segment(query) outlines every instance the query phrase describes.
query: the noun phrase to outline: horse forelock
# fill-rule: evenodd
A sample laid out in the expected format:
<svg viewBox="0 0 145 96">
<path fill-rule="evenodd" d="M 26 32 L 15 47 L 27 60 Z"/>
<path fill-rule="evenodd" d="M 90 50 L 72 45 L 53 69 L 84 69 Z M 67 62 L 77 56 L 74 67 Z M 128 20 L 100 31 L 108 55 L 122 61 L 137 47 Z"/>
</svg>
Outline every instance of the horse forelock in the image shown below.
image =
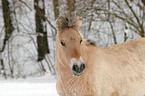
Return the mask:
<svg viewBox="0 0 145 96">
<path fill-rule="evenodd" d="M 79 29 L 81 25 L 81 18 L 78 17 L 74 14 L 66 14 L 62 16 L 59 16 L 55 22 L 55 25 L 58 32 L 62 32 L 65 28 L 73 28 L 77 30 L 79 30 Z"/>
</svg>

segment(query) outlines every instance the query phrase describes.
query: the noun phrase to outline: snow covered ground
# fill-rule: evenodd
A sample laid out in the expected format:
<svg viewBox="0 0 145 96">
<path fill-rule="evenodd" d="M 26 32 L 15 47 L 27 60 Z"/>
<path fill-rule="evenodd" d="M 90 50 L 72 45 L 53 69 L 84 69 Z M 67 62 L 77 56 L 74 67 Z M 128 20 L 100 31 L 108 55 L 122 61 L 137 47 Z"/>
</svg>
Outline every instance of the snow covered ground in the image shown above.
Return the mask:
<svg viewBox="0 0 145 96">
<path fill-rule="evenodd" d="M 56 90 L 56 79 L 53 79 L 55 78 L 49 75 L 46 75 L 42 77 L 23 79 L 18 79 L 4 80 L 0 80 L 0 96 L 58 96 Z"/>
</svg>

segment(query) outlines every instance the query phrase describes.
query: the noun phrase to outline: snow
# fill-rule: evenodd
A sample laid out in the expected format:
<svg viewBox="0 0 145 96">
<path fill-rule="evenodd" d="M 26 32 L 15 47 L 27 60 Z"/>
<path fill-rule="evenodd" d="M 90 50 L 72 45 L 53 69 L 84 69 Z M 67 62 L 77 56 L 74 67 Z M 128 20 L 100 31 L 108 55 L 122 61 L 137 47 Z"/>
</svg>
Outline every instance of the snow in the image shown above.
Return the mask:
<svg viewBox="0 0 145 96">
<path fill-rule="evenodd" d="M 43 2 L 44 1 L 40 0 L 38 2 L 40 8 L 43 9 Z"/>
<path fill-rule="evenodd" d="M 32 78 L 22 79 L 18 79 L 0 80 L 0 94 L 1 94 L 0 96 L 58 96 L 58 95 L 56 91 L 56 79 L 53 77 L 49 75 L 44 75 L 46 76 L 34 78 L 30 77 Z"/>
</svg>

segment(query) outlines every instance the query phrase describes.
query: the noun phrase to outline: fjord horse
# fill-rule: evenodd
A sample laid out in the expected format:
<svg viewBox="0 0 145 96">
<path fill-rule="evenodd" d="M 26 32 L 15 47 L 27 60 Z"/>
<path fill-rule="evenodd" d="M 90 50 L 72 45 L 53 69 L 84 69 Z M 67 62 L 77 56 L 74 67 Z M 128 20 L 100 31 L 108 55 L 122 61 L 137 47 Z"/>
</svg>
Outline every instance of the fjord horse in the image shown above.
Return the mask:
<svg viewBox="0 0 145 96">
<path fill-rule="evenodd" d="M 81 19 L 76 16 L 72 14 L 71 15 L 61 16 L 56 20 L 55 25 L 57 30 L 56 43 L 56 64 L 57 78 L 57 82 L 56 86 L 58 94 L 61 96 L 144 96 L 145 94 L 145 38 L 136 39 L 131 41 L 110 47 L 104 48 L 99 47 L 90 44 L 83 39 L 79 32 L 82 23 Z"/>
</svg>

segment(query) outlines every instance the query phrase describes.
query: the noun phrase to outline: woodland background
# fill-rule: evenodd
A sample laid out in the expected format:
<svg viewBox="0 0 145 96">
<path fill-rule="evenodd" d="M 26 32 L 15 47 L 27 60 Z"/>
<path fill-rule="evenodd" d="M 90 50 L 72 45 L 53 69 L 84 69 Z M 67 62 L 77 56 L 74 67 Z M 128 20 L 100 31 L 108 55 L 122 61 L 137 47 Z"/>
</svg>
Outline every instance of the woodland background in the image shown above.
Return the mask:
<svg viewBox="0 0 145 96">
<path fill-rule="evenodd" d="M 56 18 L 60 15 L 69 11 L 75 13 L 77 16 L 82 17 L 83 22 L 81 32 L 84 36 L 84 38 L 92 40 L 96 42 L 97 46 L 106 47 L 125 42 L 135 38 L 145 37 L 145 0 L 0 0 L 0 78 L 23 78 L 30 77 L 41 76 L 47 73 L 52 73 L 50 74 L 56 75 L 55 68 L 55 43 L 56 29 L 54 25 Z"/>
</svg>

